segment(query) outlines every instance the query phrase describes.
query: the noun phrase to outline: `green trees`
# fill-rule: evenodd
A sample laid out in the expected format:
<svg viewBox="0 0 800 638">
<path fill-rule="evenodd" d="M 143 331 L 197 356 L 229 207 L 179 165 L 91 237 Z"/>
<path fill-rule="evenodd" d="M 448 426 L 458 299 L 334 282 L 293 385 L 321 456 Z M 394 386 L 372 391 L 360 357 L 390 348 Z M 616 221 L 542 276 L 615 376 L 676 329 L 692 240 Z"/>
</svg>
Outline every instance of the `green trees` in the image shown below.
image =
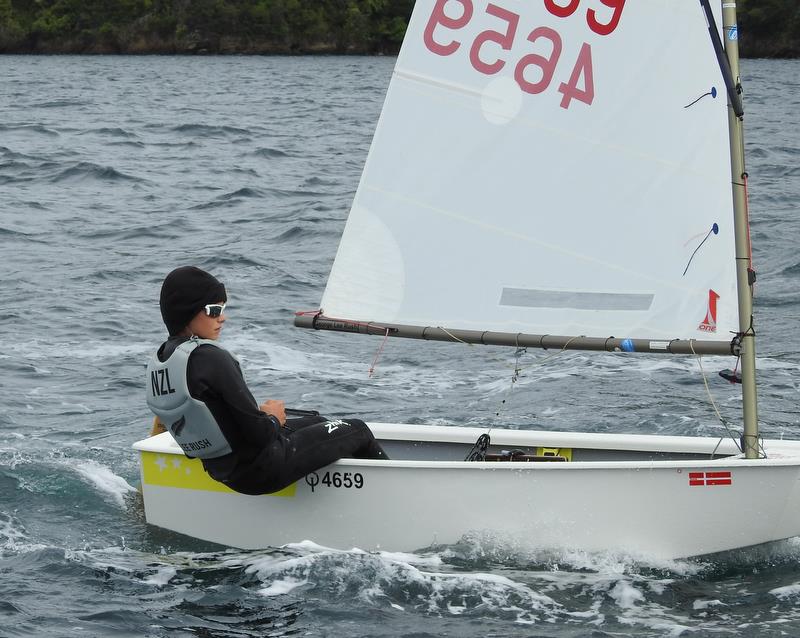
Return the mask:
<svg viewBox="0 0 800 638">
<path fill-rule="evenodd" d="M 139 53 L 397 53 L 415 0 L 0 0 L 0 52 Z M 800 55 L 800 3 L 796 0 L 739 0 L 740 46 L 742 55 L 792 57 Z"/>
<path fill-rule="evenodd" d="M 25 32 L 17 20 L 10 0 L 0 0 L 0 50 L 2 50 L 2 42 L 8 43 L 12 48 L 21 44 L 25 37 Z"/>
<path fill-rule="evenodd" d="M 795 0 L 738 0 L 738 17 L 741 41 L 740 45 L 744 53 L 750 57 L 800 57 L 800 4 Z"/>
<path fill-rule="evenodd" d="M 398 50 L 415 0 L 0 0 L 0 51 L 118 53 L 286 53 L 325 52 L 348 53 L 393 53 Z"/>
</svg>

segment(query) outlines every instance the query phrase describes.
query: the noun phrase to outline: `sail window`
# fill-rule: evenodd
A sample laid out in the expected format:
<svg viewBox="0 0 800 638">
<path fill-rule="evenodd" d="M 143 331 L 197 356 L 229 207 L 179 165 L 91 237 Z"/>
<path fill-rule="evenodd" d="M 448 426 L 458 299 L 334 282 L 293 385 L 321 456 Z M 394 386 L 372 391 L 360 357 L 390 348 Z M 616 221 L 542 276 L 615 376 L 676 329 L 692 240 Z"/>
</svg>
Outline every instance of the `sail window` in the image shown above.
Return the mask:
<svg viewBox="0 0 800 638">
<path fill-rule="evenodd" d="M 630 293 L 608 293 L 531 289 L 503 287 L 499 305 L 504 306 L 539 308 L 568 308 L 581 310 L 646 311 L 651 307 L 654 298 L 654 294 Z"/>
</svg>

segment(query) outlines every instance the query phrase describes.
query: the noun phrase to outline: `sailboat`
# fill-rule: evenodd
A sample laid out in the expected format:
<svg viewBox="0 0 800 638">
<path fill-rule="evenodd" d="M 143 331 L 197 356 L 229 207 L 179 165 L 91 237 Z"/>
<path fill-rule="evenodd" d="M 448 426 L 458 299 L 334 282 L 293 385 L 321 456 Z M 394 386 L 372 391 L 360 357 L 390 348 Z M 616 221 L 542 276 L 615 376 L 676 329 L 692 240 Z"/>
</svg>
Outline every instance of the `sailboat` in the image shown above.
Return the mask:
<svg viewBox="0 0 800 638">
<path fill-rule="evenodd" d="M 199 538 L 241 548 L 262 548 L 307 539 L 335 548 L 410 550 L 456 541 L 474 530 L 520 539 L 540 547 L 622 552 L 669 558 L 704 555 L 800 535 L 800 441 L 763 440 L 758 433 L 755 335 L 752 304 L 754 275 L 750 260 L 735 3 L 724 0 L 417 0 L 319 310 L 295 316 L 297 327 L 384 336 L 525 348 L 618 352 L 630 357 L 724 355 L 739 357 L 741 373 L 743 433 L 723 438 L 493 429 L 453 426 L 370 423 L 391 461 L 343 459 L 272 495 L 239 495 L 206 476 L 199 461 L 185 457 L 168 432 L 139 442 L 145 512 L 149 523 Z"/>
</svg>

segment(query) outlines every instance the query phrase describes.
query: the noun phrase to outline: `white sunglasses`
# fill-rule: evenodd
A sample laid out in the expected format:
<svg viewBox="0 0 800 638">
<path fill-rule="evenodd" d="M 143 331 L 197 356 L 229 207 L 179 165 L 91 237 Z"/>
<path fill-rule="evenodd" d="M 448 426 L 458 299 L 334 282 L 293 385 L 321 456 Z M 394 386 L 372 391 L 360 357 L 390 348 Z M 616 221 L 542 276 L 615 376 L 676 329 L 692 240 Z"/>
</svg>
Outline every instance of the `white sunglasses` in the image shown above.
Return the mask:
<svg viewBox="0 0 800 638">
<path fill-rule="evenodd" d="M 206 304 L 204 308 L 206 315 L 213 318 L 219 317 L 224 311 L 226 307 L 226 304 Z"/>
</svg>

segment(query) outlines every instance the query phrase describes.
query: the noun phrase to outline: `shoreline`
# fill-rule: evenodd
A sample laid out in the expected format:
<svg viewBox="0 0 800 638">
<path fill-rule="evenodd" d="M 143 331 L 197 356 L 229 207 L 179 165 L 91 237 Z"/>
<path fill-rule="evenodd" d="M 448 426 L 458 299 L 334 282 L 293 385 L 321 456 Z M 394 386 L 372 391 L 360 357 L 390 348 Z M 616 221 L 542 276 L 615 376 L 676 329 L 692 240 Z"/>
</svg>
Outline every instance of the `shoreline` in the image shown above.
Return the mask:
<svg viewBox="0 0 800 638">
<path fill-rule="evenodd" d="M 90 46 L 77 46 L 70 44 L 63 46 L 39 46 L 3 47 L 0 51 L 0 56 L 9 55 L 108 55 L 131 56 L 287 56 L 292 57 L 315 56 L 344 56 L 363 57 L 398 56 L 399 47 L 388 47 L 378 50 L 354 49 L 342 50 L 332 45 L 322 45 L 310 47 L 266 46 L 228 47 L 204 47 L 152 46 L 118 47 L 94 45 Z M 740 48 L 740 57 L 744 59 L 784 59 L 788 60 L 800 58 L 800 48 L 793 49 L 766 44 Z"/>
</svg>

